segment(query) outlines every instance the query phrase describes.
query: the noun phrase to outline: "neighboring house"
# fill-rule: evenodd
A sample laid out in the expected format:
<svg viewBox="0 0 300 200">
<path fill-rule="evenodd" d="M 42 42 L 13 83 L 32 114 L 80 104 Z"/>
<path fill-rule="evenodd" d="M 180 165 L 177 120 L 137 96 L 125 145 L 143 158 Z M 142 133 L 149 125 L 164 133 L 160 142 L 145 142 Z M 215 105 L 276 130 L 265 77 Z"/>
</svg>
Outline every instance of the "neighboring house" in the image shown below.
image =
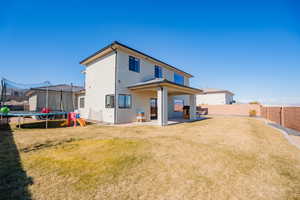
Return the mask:
<svg viewBox="0 0 300 200">
<path fill-rule="evenodd" d="M 48 99 L 48 108 L 49 108 L 53 111 L 64 111 L 69 112 L 74 111 L 76 106 L 75 97 L 75 93 L 81 90 L 83 90 L 83 87 L 77 86 L 68 85 L 64 84 L 59 84 L 61 85 L 55 85 L 47 87 L 42 87 L 32 88 L 28 91 L 26 92 L 26 96 L 30 97 L 29 98 L 29 110 L 32 111 L 40 111 L 44 108 L 47 107 L 47 97 Z"/>
<path fill-rule="evenodd" d="M 218 105 L 227 104 L 231 104 L 235 102 L 233 99 L 234 94 L 231 92 L 227 90 L 213 89 L 203 89 L 203 93 L 198 95 L 197 95 L 196 99 L 197 105 L 205 104 L 210 105 Z"/>
<path fill-rule="evenodd" d="M 85 105 L 85 90 L 83 89 L 75 93 L 75 110 L 80 113 L 84 113 Z"/>
<path fill-rule="evenodd" d="M 79 63 L 87 67 L 84 72 L 85 76 L 85 89 L 84 110 L 81 114 L 85 118 L 114 124 L 125 123 L 136 121 L 137 114 L 143 112 L 147 121 L 154 120 L 158 120 L 159 125 L 167 125 L 169 118 L 182 118 L 183 115 L 182 110 L 183 105 L 190 105 L 190 118 L 194 120 L 196 109 L 196 94 L 202 93 L 200 89 L 189 87 L 189 80 L 192 75 L 150 56 L 129 47 L 118 42 L 114 42 L 107 46 L 80 62 Z"/>
<path fill-rule="evenodd" d="M 10 110 L 15 111 L 28 110 L 28 104 L 27 97 L 24 95 L 26 91 L 21 89 L 12 89 L 10 88 L 5 90 L 5 94 L 3 93 L 1 94 L 0 99 L 0 107 L 2 107 L 2 104 L 10 108 Z"/>
</svg>

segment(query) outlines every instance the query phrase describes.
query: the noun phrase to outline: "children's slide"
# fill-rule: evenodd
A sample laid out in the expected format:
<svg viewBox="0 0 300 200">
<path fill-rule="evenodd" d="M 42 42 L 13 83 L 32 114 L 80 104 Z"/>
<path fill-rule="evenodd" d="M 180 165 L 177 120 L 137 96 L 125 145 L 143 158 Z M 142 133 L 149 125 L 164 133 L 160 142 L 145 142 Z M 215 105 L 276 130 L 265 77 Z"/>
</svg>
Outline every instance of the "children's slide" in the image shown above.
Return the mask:
<svg viewBox="0 0 300 200">
<path fill-rule="evenodd" d="M 78 118 L 77 121 L 80 125 L 82 127 L 86 126 L 86 121 L 84 119 L 80 118 Z"/>
</svg>

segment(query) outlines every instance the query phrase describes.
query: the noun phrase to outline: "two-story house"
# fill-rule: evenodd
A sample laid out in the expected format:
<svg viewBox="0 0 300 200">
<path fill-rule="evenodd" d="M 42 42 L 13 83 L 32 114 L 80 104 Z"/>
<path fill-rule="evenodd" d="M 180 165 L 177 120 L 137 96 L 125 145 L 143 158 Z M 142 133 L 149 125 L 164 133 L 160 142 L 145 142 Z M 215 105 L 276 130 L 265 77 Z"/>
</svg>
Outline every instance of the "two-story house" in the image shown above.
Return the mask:
<svg viewBox="0 0 300 200">
<path fill-rule="evenodd" d="M 207 88 L 208 89 L 203 89 L 203 93 L 196 96 L 196 101 L 197 105 L 207 104 L 208 105 L 217 105 L 232 104 L 236 102 L 233 99 L 234 93 L 228 90 L 219 89 Z"/>
<path fill-rule="evenodd" d="M 190 119 L 196 118 L 196 94 L 201 93 L 201 90 L 189 86 L 189 79 L 193 76 L 177 68 L 118 42 L 113 43 L 96 52 L 79 63 L 87 67 L 84 71 L 85 77 L 85 104 L 82 116 L 87 119 L 101 121 L 115 124 L 132 122 L 136 120 L 137 113 L 143 112 L 147 121 L 153 120 L 157 120 L 159 125 L 167 125 L 170 118 L 177 118 L 182 117 L 182 106 L 189 106 Z"/>
</svg>

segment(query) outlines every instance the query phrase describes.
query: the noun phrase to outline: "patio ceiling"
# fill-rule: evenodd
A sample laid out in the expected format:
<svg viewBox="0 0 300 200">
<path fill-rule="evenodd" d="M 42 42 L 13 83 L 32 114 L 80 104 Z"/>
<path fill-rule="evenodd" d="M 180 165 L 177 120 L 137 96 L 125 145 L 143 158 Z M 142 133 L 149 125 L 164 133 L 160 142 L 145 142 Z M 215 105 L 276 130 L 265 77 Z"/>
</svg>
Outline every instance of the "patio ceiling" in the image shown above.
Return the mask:
<svg viewBox="0 0 300 200">
<path fill-rule="evenodd" d="M 137 92 L 141 91 L 142 92 L 147 91 L 151 91 L 156 92 L 157 90 L 157 88 L 163 87 L 167 87 L 168 89 L 168 94 L 175 95 L 184 95 L 201 94 L 203 91 L 199 89 L 190 87 L 188 86 L 182 85 L 169 81 L 165 79 L 153 79 L 153 80 L 142 82 L 132 85 L 127 88 L 131 90 L 131 91 L 135 91 Z"/>
</svg>

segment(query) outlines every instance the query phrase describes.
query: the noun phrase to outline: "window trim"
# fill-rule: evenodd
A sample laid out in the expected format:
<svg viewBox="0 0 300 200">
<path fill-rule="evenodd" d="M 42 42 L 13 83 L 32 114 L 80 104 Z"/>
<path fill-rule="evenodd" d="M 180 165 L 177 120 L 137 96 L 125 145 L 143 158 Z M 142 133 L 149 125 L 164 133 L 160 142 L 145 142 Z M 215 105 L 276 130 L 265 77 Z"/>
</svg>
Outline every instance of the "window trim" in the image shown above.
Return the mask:
<svg viewBox="0 0 300 200">
<path fill-rule="evenodd" d="M 113 94 L 108 94 L 106 95 L 105 96 L 105 108 L 114 108 L 115 106 L 115 95 Z M 108 96 L 113 97 L 113 102 L 112 100 L 113 104 L 114 105 L 108 105 L 107 98 Z"/>
<path fill-rule="evenodd" d="M 128 60 L 128 67 L 129 71 L 136 72 L 136 73 L 140 73 L 140 59 L 136 57 L 129 55 Z M 134 59 L 134 63 L 135 63 L 137 59 L 138 65 L 138 66 L 137 70 L 134 70 L 130 68 L 130 59 L 133 58 Z M 134 67 L 136 67 L 135 65 Z"/>
<path fill-rule="evenodd" d="M 131 109 L 132 107 L 132 95 L 130 94 L 118 94 L 118 108 L 121 109 Z M 127 106 L 123 107 L 120 107 L 119 100 L 120 95 L 126 96 L 130 96 L 130 103 L 129 107 L 125 107 Z"/>
</svg>

